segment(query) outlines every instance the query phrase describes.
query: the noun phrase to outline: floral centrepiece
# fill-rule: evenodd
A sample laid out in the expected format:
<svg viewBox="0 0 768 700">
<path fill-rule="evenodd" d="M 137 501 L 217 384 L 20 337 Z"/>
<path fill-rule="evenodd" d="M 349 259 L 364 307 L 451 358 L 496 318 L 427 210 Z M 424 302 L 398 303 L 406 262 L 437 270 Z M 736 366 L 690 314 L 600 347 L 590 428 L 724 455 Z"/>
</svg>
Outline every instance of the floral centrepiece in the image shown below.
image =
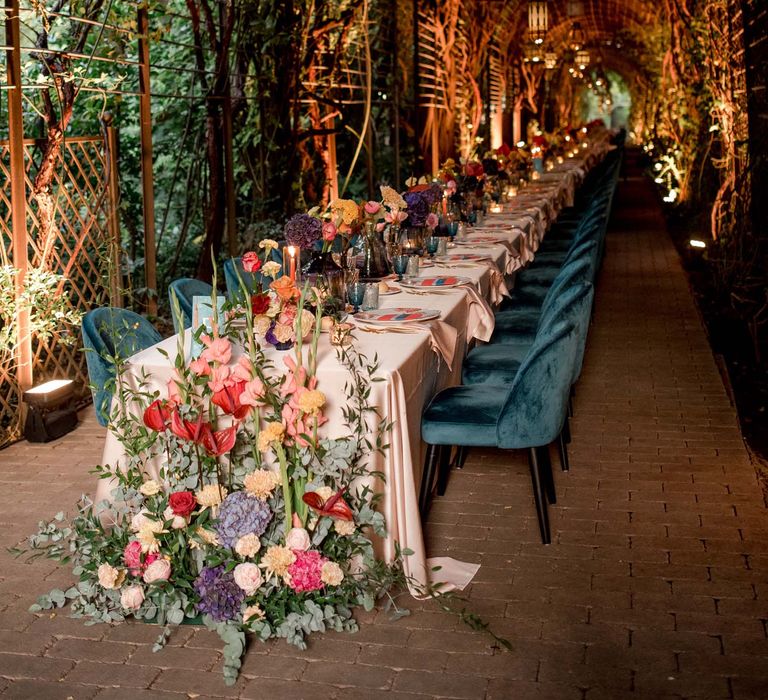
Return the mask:
<svg viewBox="0 0 768 700">
<path fill-rule="evenodd" d="M 388 582 L 403 580 L 398 563 L 388 564 L 375 559 L 371 537 L 385 535 L 383 516 L 376 511 L 372 485 L 379 475 L 369 473 L 371 417 L 376 415 L 367 403 L 368 385 L 377 368 L 346 349 L 338 349 L 339 359 L 351 374 L 345 416 L 348 433 L 332 440 L 323 434 L 327 401 L 316 376 L 319 324 L 303 307 L 312 290 L 296 297 L 285 293 L 276 320 L 293 304 L 296 310 L 289 322 L 297 342 L 293 353 L 277 368 L 262 349 L 258 315 L 245 308 L 245 328 L 225 320 L 204 337 L 205 347 L 197 360 L 185 356 L 183 336 L 167 390 L 118 385 L 111 424 L 127 455 L 123 470 L 99 467 L 102 478 L 112 479 L 112 499 L 95 504 L 86 499 L 68 524 L 61 513 L 29 540 L 29 546 L 55 559 L 72 562 L 77 582 L 70 589 L 43 596 L 33 610 L 49 609 L 69 603 L 73 615 L 111 623 L 131 616 L 168 626 L 199 618 L 224 639 L 224 673 L 227 683 L 235 682 L 248 631 L 262 639 L 280 637 L 304 649 L 306 635 L 330 629 L 356 631 L 352 610 L 361 604 L 369 609 Z M 374 418 L 380 452 L 388 422 Z"/>
</svg>

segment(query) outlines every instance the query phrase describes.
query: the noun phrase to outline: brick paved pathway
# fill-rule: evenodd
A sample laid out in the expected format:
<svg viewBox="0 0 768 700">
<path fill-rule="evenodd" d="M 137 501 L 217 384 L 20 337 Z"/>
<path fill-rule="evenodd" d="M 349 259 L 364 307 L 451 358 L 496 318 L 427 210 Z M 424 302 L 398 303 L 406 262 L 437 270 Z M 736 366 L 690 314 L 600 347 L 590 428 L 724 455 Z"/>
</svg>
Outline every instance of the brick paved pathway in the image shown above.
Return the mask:
<svg viewBox="0 0 768 700">
<path fill-rule="evenodd" d="M 232 690 L 221 683 L 218 639 L 205 630 L 186 627 L 174 633 L 168 648 L 155 655 L 150 650 L 157 630 L 148 625 L 86 626 L 62 616 L 32 616 L 25 611 L 37 594 L 70 582 L 68 573 L 45 561 L 26 566 L 0 553 L 0 689 L 3 698 L 156 699 L 195 697 L 292 698 L 541 698 L 601 700 L 623 698 L 768 698 L 768 519 L 757 482 L 678 261 L 646 183 L 632 179 L 620 188 L 574 420 L 571 474 L 556 474 L 560 502 L 551 510 L 556 543 L 546 548 L 539 543 L 525 459 L 488 451 L 471 453 L 466 469 L 452 477 L 446 496 L 435 501 L 429 522 L 431 549 L 483 564 L 469 592 L 472 607 L 515 645 L 508 654 L 430 605 L 415 606 L 413 616 L 392 624 L 383 613 L 363 616 L 359 635 L 328 635 L 300 653 L 282 643 L 256 644 L 248 653 L 239 684 Z M 90 415 L 74 434 L 50 446 L 17 445 L 0 454 L 0 546 L 13 544 L 32 529 L 37 519 L 68 507 L 94 483 L 87 471 L 99 457 L 104 434 Z"/>
</svg>

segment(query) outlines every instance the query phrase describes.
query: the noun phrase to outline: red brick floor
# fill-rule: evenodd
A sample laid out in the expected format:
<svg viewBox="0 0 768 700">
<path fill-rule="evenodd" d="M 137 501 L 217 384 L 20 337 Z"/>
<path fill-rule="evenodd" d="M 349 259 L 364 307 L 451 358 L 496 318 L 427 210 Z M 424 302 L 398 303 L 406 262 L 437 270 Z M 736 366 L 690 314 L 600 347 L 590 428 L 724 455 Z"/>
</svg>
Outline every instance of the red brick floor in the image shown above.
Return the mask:
<svg viewBox="0 0 768 700">
<path fill-rule="evenodd" d="M 598 700 L 624 698 L 768 698 L 768 520 L 761 493 L 683 273 L 647 183 L 632 179 L 620 186 L 574 420 L 571 473 L 556 475 L 559 501 L 551 510 L 556 543 L 544 548 L 539 541 L 524 455 L 473 451 L 464 470 L 453 475 L 446 496 L 436 499 L 429 520 L 430 550 L 483 564 L 467 595 L 471 607 L 514 644 L 512 653 L 499 651 L 487 636 L 472 631 L 431 604 L 414 604 L 412 616 L 392 623 L 382 611 L 363 616 L 358 635 L 328 634 L 301 653 L 281 642 L 251 646 L 237 687 L 228 689 L 221 681 L 219 639 L 203 629 L 187 627 L 173 633 L 168 649 L 151 653 L 156 630 L 147 625 L 85 626 L 62 615 L 33 616 L 25 611 L 36 595 L 69 582 L 69 572 L 45 561 L 27 565 L 0 553 L 0 690 L 3 698 L 179 699 L 189 697 L 296 698 L 538 698 Z M 67 508 L 94 483 L 87 470 L 99 459 L 104 434 L 90 415 L 74 434 L 49 446 L 17 445 L 0 453 L 0 546 L 9 546 L 31 531 L 37 519 Z"/>
</svg>

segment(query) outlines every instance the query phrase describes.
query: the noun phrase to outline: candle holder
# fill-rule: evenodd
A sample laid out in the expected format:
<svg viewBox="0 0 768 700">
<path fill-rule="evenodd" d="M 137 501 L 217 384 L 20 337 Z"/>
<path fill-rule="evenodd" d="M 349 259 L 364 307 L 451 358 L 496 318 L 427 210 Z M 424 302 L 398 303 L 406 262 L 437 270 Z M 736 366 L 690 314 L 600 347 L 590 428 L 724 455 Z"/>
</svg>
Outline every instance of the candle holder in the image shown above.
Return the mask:
<svg viewBox="0 0 768 700">
<path fill-rule="evenodd" d="M 301 281 L 300 256 L 301 249 L 298 246 L 288 245 L 283 248 L 283 275 L 288 276 L 298 287 Z"/>
</svg>

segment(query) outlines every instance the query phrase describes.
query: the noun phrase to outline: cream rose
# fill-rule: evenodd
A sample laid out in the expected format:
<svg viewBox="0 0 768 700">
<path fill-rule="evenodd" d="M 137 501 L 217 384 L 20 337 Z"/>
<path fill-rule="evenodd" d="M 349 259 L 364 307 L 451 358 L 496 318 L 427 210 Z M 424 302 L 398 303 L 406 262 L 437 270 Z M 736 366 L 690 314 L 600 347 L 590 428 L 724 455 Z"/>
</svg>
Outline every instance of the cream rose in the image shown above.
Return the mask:
<svg viewBox="0 0 768 700">
<path fill-rule="evenodd" d="M 98 579 L 100 584 L 103 588 L 112 590 L 117 589 L 120 587 L 125 579 L 126 575 L 125 571 L 116 568 L 107 563 L 103 563 L 98 568 Z"/>
<path fill-rule="evenodd" d="M 259 537 L 254 533 L 249 533 L 239 538 L 235 545 L 235 552 L 242 557 L 252 557 L 259 552 L 261 545 Z"/>
<path fill-rule="evenodd" d="M 149 584 L 158 582 L 167 581 L 170 576 L 171 570 L 171 565 L 169 561 L 161 558 L 154 561 L 147 567 L 143 575 L 143 580 Z"/>
<path fill-rule="evenodd" d="M 248 595 L 254 594 L 263 583 L 263 577 L 258 565 L 251 563 L 241 563 L 236 566 L 233 572 L 235 583 Z"/>
<path fill-rule="evenodd" d="M 169 506 L 164 510 L 163 515 L 164 521 L 171 521 L 171 525 L 172 529 L 182 529 L 188 525 L 188 520 L 181 516 L 175 515 L 172 508 Z"/>
<path fill-rule="evenodd" d="M 306 551 L 310 549 L 311 543 L 309 533 L 303 528 L 297 528 L 295 527 L 290 530 L 286 536 L 285 543 L 288 548 L 295 551 Z"/>
<path fill-rule="evenodd" d="M 138 585 L 134 585 L 124 589 L 121 595 L 121 604 L 123 608 L 134 611 L 139 609 L 144 601 L 145 595 L 142 587 Z"/>
<path fill-rule="evenodd" d="M 160 484 L 156 481 L 153 478 L 144 482 L 139 488 L 140 493 L 147 497 L 152 496 L 158 494 L 161 490 Z"/>
<path fill-rule="evenodd" d="M 328 561 L 323 564 L 321 571 L 321 580 L 327 585 L 332 586 L 336 586 L 340 585 L 344 577 L 341 567 L 335 562 Z"/>
</svg>

